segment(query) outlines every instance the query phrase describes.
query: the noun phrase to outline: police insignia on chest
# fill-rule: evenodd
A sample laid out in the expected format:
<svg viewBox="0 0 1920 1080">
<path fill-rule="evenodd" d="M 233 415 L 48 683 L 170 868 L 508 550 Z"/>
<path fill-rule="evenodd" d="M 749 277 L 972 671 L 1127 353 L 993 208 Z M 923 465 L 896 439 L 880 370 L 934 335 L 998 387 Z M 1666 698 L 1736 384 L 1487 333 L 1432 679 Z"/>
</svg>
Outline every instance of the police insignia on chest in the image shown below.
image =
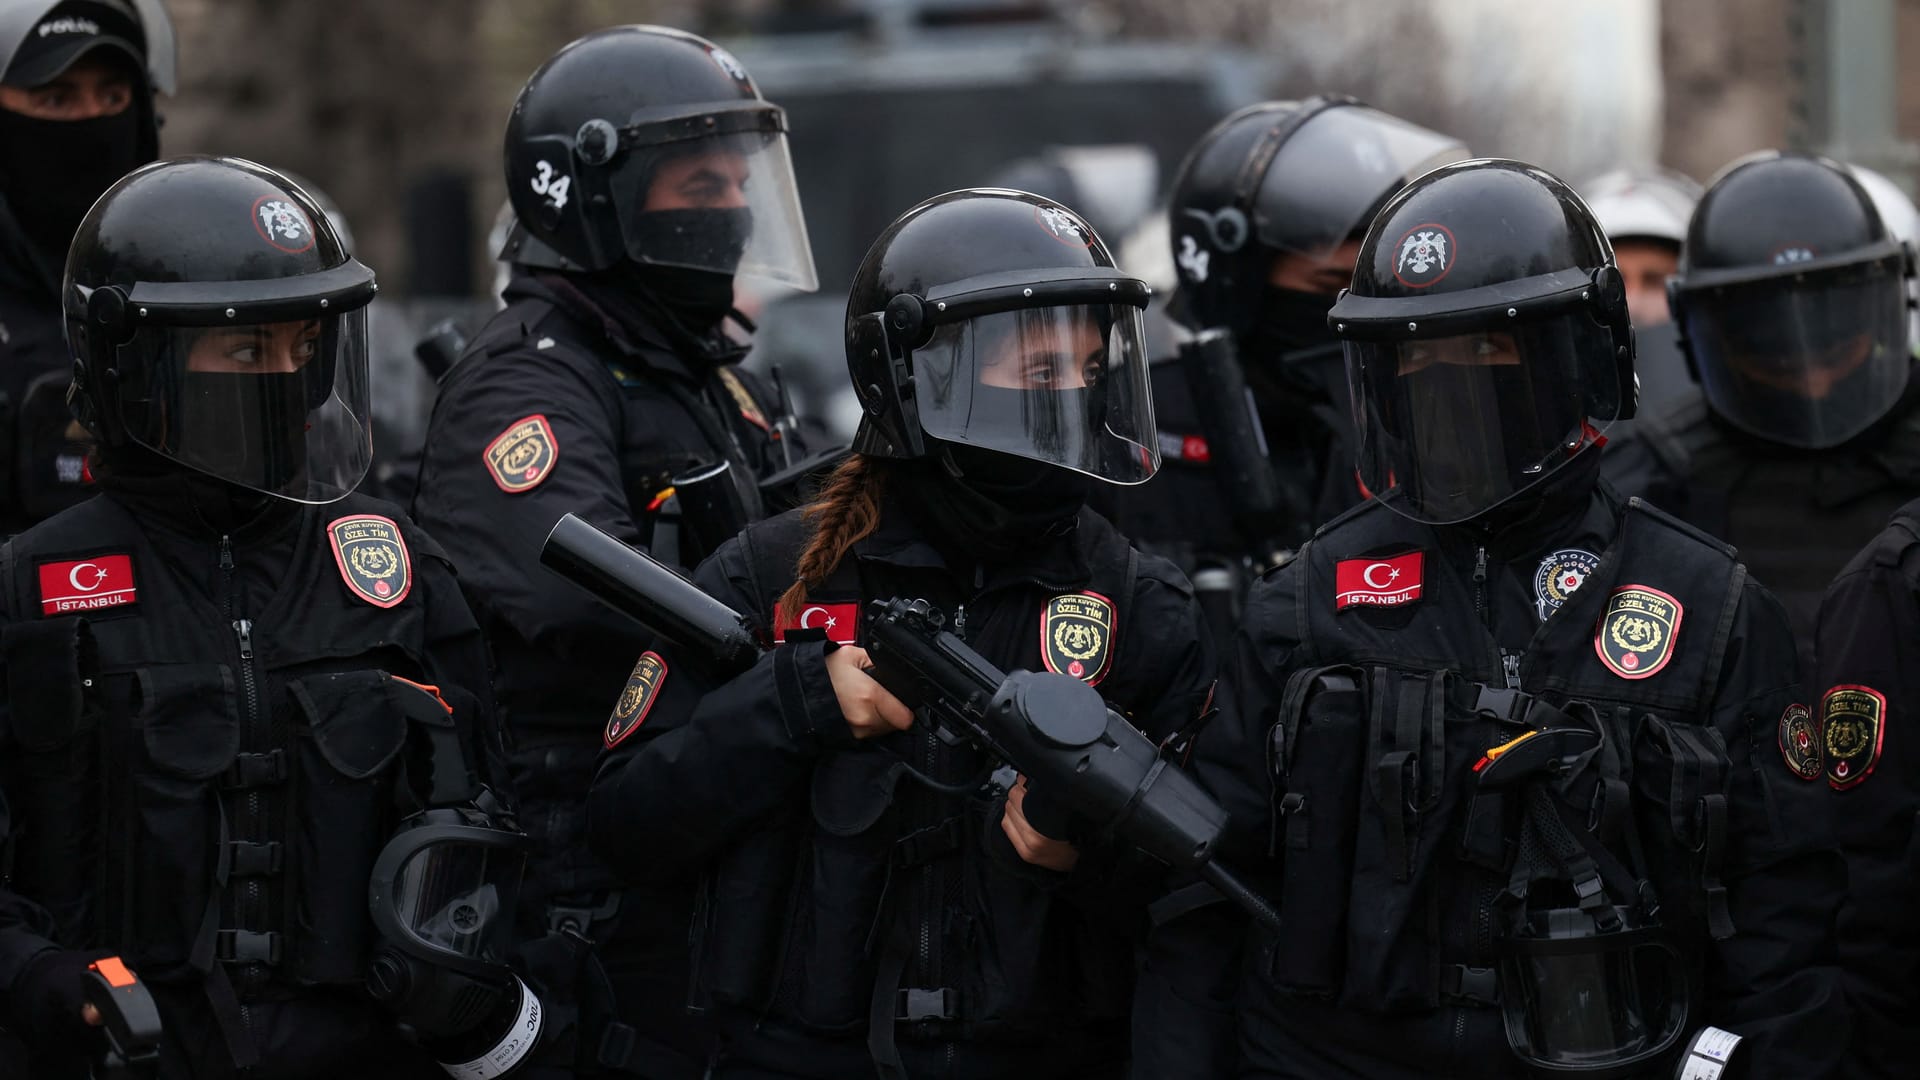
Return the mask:
<svg viewBox="0 0 1920 1080">
<path fill-rule="evenodd" d="M 638 659 L 607 723 L 604 738 L 604 746 L 610 750 L 640 727 L 646 716 L 656 701 L 668 670 L 666 662 L 656 652 L 648 651 Z"/>
<path fill-rule="evenodd" d="M 1807 706 L 1796 703 L 1787 706 L 1779 720 L 1778 743 L 1781 754 L 1790 771 L 1799 778 L 1810 781 L 1819 779 L 1823 770 L 1823 747 L 1820 733 Z"/>
<path fill-rule="evenodd" d="M 1051 672 L 1067 674 L 1097 686 L 1106 673 L 1110 661 L 1115 612 L 1111 602 L 1096 593 L 1077 593 L 1054 597 L 1043 609 L 1041 629 L 1041 653 L 1044 666 Z"/>
<path fill-rule="evenodd" d="M 1627 585 L 1614 590 L 1596 626 L 1594 644 L 1596 653 L 1605 666 L 1615 674 L 1625 679 L 1642 679 L 1650 677 L 1665 667 L 1672 657 L 1674 644 L 1684 612 L 1683 606 L 1672 595 L 1641 585 Z"/>
<path fill-rule="evenodd" d="M 331 547 L 343 580 L 354 595 L 376 607 L 391 608 L 403 601 L 411 587 L 410 557 L 400 530 L 391 519 L 375 515 L 355 515 L 337 519 L 327 526 Z"/>
<path fill-rule="evenodd" d="M 1543 558 L 1537 569 L 1534 581 L 1537 616 L 1543 621 L 1565 604 L 1570 595 L 1580 587 L 1598 566 L 1599 559 L 1595 554 L 1581 549 L 1563 549 L 1555 551 Z"/>
<path fill-rule="evenodd" d="M 1881 692 L 1863 685 L 1839 685 L 1828 690 L 1821 700 L 1820 732 L 1826 760 L 1825 776 L 1834 790 L 1844 790 L 1860 785 L 1874 770 L 1882 749 L 1886 716 L 1886 698 Z"/>
<path fill-rule="evenodd" d="M 484 463 L 498 487 L 509 494 L 518 494 L 538 486 L 551 472 L 557 462 L 557 441 L 546 416 L 534 414 L 515 421 L 489 443 L 483 454 Z"/>
</svg>

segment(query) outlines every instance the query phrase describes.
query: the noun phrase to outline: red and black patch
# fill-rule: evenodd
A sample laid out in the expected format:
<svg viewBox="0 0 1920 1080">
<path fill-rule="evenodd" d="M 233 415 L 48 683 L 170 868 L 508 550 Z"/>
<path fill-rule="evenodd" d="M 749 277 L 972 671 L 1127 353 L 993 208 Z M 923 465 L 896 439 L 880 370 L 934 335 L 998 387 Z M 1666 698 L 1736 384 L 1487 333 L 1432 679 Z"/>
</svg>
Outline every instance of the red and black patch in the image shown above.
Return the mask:
<svg viewBox="0 0 1920 1080">
<path fill-rule="evenodd" d="M 1041 653 L 1044 666 L 1051 672 L 1066 674 L 1097 686 L 1108 670 L 1116 615 L 1113 605 L 1102 595 L 1091 593 L 1074 593 L 1053 598 L 1043 609 L 1041 624 Z"/>
<path fill-rule="evenodd" d="M 315 236 L 312 224 L 305 212 L 293 199 L 277 192 L 257 198 L 251 206 L 252 222 L 260 237 L 273 247 L 288 254 L 303 254 L 315 245 Z"/>
<path fill-rule="evenodd" d="M 785 642 L 790 631 L 819 631 L 828 640 L 844 646 L 855 643 L 859 605 L 856 601 L 843 603 L 809 604 L 802 609 L 797 620 L 790 623 L 780 618 L 776 612 L 774 624 L 774 640 L 776 644 Z"/>
<path fill-rule="evenodd" d="M 1798 702 L 1787 706 L 1779 720 L 1778 731 L 1778 743 L 1781 754 L 1790 771 L 1799 778 L 1810 781 L 1819 780 L 1824 768 L 1821 734 L 1807 706 Z"/>
<path fill-rule="evenodd" d="M 1407 230 L 1396 243 L 1394 251 L 1394 276 L 1401 284 L 1417 289 L 1430 287 L 1443 279 L 1451 272 L 1458 255 L 1455 237 L 1448 228 L 1437 223 L 1424 223 Z"/>
<path fill-rule="evenodd" d="M 1416 550 L 1399 555 L 1341 560 L 1335 566 L 1336 612 L 1357 606 L 1401 607 L 1419 600 L 1423 592 L 1424 552 Z"/>
<path fill-rule="evenodd" d="M 1614 590 L 1596 626 L 1594 646 L 1597 655 L 1606 667 L 1621 678 L 1636 680 L 1650 677 L 1662 670 L 1672 659 L 1674 646 L 1684 613 L 1683 605 L 1668 593 L 1642 585 L 1626 585 Z"/>
<path fill-rule="evenodd" d="M 82 560 L 42 563 L 38 568 L 38 578 L 43 617 L 96 610 L 136 603 L 137 591 L 129 554 L 105 554 Z"/>
<path fill-rule="evenodd" d="M 511 495 L 536 488 L 552 471 L 557 462 L 557 440 L 545 415 L 534 414 L 515 421 L 489 443 L 483 454 L 484 462 L 497 487 Z"/>
<path fill-rule="evenodd" d="M 1838 685 L 1827 691 L 1821 700 L 1820 734 L 1826 760 L 1825 774 L 1831 788 L 1845 791 L 1862 783 L 1876 767 L 1883 746 L 1887 706 L 1886 698 L 1881 692 L 1863 685 Z"/>
<path fill-rule="evenodd" d="M 655 652 L 649 651 L 642 654 L 636 663 L 607 723 L 604 738 L 605 747 L 610 750 L 639 728 L 658 698 L 668 670 L 666 662 Z"/>
<path fill-rule="evenodd" d="M 771 431 L 771 427 L 762 409 L 744 383 L 735 372 L 728 368 L 722 367 L 718 369 L 718 377 L 728 391 L 743 418 L 763 430 Z"/>
<path fill-rule="evenodd" d="M 410 591 L 411 583 L 410 555 L 398 526 L 390 519 L 375 515 L 356 515 L 337 519 L 327 526 L 331 547 L 343 580 L 352 594 L 377 607 L 390 609 L 402 602 Z"/>
</svg>

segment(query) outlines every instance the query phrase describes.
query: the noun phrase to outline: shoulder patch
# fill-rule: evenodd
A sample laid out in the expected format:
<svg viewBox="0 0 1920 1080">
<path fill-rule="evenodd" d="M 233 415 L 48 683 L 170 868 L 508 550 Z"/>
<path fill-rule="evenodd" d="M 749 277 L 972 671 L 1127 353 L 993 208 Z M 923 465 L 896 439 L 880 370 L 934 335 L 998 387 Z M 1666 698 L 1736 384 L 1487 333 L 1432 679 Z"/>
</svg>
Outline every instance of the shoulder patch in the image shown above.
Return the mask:
<svg viewBox="0 0 1920 1080">
<path fill-rule="evenodd" d="M 604 744 L 607 749 L 613 748 L 639 728 L 659 696 L 668 668 L 664 658 L 649 650 L 640 656 L 608 720 L 604 736 Z"/>
<path fill-rule="evenodd" d="M 1830 788 L 1845 791 L 1862 783 L 1877 765 L 1884 739 L 1887 703 L 1883 693 L 1863 685 L 1839 685 L 1827 690 L 1821 701 L 1820 730 L 1826 762 L 1825 772 Z"/>
<path fill-rule="evenodd" d="M 137 593 L 130 554 L 102 554 L 87 559 L 43 563 L 38 568 L 38 580 L 43 616 L 62 615 L 75 612 L 90 611 L 136 603 Z"/>
<path fill-rule="evenodd" d="M 404 600 L 412 588 L 410 555 L 398 526 L 390 519 L 375 515 L 353 515 L 335 520 L 328 525 L 329 541 L 342 578 L 351 593 L 375 607 L 392 608 Z"/>
<path fill-rule="evenodd" d="M 771 430 L 763 411 L 738 375 L 731 368 L 719 367 L 718 376 L 729 392 L 744 419 L 764 430 Z"/>
<path fill-rule="evenodd" d="M 1684 612 L 1683 605 L 1668 593 L 1642 585 L 1632 584 L 1614 589 L 1596 626 L 1594 648 L 1602 663 L 1618 677 L 1636 680 L 1650 677 L 1665 667 L 1671 659 Z"/>
<path fill-rule="evenodd" d="M 552 471 L 557 462 L 558 446 L 551 425 L 544 415 L 534 414 L 515 421 L 489 443 L 483 453 L 484 464 L 497 486 L 509 494 L 521 493 L 537 487 Z"/>
<path fill-rule="evenodd" d="M 1424 551 L 1416 550 L 1398 555 L 1338 560 L 1335 566 L 1335 609 L 1341 611 L 1357 606 L 1401 606 L 1420 600 L 1423 590 Z"/>
<path fill-rule="evenodd" d="M 1103 596 L 1089 592 L 1058 596 L 1049 601 L 1043 609 L 1041 624 L 1041 653 L 1044 665 L 1049 672 L 1067 674 L 1097 687 L 1106 674 L 1111 660 L 1111 647 L 1116 615 L 1113 604 Z"/>
<path fill-rule="evenodd" d="M 1794 702 L 1784 710 L 1778 724 L 1778 745 L 1783 758 L 1790 771 L 1799 778 L 1810 781 L 1818 780 L 1824 769 L 1822 740 L 1818 729 L 1807 706 Z"/>
<path fill-rule="evenodd" d="M 859 607 L 857 602 L 840 603 L 810 604 L 802 609 L 797 622 L 790 624 L 780 620 L 776 609 L 773 635 L 776 644 L 786 642 L 789 631 L 818 631 L 828 640 L 841 645 L 850 645 L 855 642 Z"/>
</svg>

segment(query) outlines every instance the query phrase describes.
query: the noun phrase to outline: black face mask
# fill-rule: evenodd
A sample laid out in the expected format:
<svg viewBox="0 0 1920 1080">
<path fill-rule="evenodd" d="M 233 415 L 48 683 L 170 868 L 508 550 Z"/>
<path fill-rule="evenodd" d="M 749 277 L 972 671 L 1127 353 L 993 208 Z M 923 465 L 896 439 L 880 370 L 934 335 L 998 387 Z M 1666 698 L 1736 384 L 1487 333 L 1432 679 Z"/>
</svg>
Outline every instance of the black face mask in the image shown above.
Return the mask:
<svg viewBox="0 0 1920 1080">
<path fill-rule="evenodd" d="M 646 265 L 668 265 L 699 268 L 709 272 L 730 276 L 736 271 L 753 234 L 753 216 L 750 207 L 730 208 L 686 208 L 650 211 L 638 214 L 629 229 L 627 248 L 635 261 Z"/>
<path fill-rule="evenodd" d="M 632 277 L 645 292 L 689 331 L 703 333 L 717 326 L 732 311 L 734 298 L 734 280 L 731 275 L 676 266 L 632 264 Z"/>
<path fill-rule="evenodd" d="M 305 466 L 311 380 L 306 373 L 257 374 L 189 373 L 184 376 L 179 427 L 190 443 L 170 453 L 184 463 L 245 487 L 274 492 L 285 488 Z"/>
<path fill-rule="evenodd" d="M 142 130 L 146 123 L 146 109 L 137 103 L 115 115 L 75 121 L 55 121 L 29 117 L 0 108 L 0 187 L 22 231 L 48 257 L 61 264 L 79 224 L 101 193 L 148 158 L 142 151 Z"/>
<path fill-rule="evenodd" d="M 941 444 L 937 459 L 918 462 L 920 474 L 901 486 L 916 517 L 939 540 L 935 547 L 951 546 L 991 562 L 1008 561 L 1030 552 L 1048 535 L 1063 531 L 1075 520 L 1086 499 L 1089 483 L 1085 476 L 1061 468 L 999 452 L 956 444 Z"/>
<path fill-rule="evenodd" d="M 1326 320 L 1336 297 L 1267 285 L 1263 291 L 1256 321 L 1238 343 L 1248 383 L 1265 408 L 1272 402 L 1285 402 L 1304 394 L 1319 402 L 1329 398 L 1331 382 L 1344 378 L 1341 342 Z"/>
</svg>

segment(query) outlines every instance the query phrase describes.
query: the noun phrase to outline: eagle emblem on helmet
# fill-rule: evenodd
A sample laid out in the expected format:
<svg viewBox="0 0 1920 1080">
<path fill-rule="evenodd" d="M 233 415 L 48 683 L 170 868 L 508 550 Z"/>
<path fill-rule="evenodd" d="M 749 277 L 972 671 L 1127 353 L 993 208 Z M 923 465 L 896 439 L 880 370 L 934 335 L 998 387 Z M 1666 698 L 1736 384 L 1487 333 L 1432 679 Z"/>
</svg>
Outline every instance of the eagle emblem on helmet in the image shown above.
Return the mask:
<svg viewBox="0 0 1920 1080">
<path fill-rule="evenodd" d="M 1422 288 L 1435 284 L 1451 270 L 1454 251 L 1454 238 L 1450 231 L 1441 225 L 1430 223 L 1416 226 L 1405 233 L 1396 245 L 1395 278 L 1409 287 Z"/>
<path fill-rule="evenodd" d="M 253 206 L 253 218 L 255 227 L 261 237 L 274 247 L 290 254 L 303 253 L 314 245 L 313 229 L 304 212 L 289 199 L 268 195 L 256 200 Z"/>
<path fill-rule="evenodd" d="M 1035 206 L 1036 219 L 1054 239 L 1062 243 L 1080 247 L 1090 247 L 1094 238 L 1090 229 L 1065 210 L 1053 207 Z"/>
</svg>

